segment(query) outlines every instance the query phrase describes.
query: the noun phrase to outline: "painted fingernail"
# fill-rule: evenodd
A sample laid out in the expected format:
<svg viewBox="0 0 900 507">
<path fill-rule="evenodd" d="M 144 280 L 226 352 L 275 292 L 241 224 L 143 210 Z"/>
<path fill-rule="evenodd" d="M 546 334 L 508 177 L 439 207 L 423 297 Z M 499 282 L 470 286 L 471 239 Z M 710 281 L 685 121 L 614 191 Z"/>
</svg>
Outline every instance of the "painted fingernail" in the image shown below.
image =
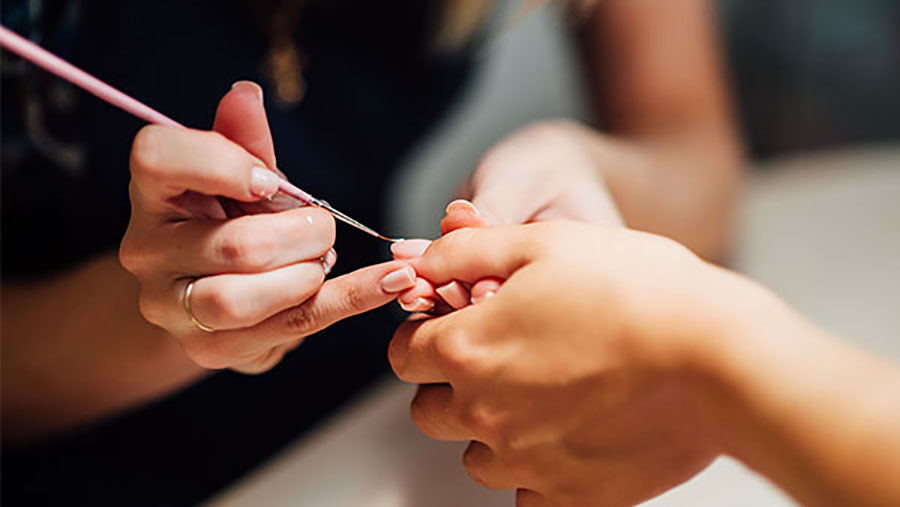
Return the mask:
<svg viewBox="0 0 900 507">
<path fill-rule="evenodd" d="M 320 262 L 323 268 L 324 274 L 327 278 L 336 262 L 337 258 L 336 252 L 332 247 L 325 255 L 320 258 Z"/>
<path fill-rule="evenodd" d="M 391 246 L 391 251 L 395 257 L 405 259 L 421 257 L 432 242 L 430 240 L 420 239 L 411 239 L 393 243 Z"/>
<path fill-rule="evenodd" d="M 329 263 L 329 265 L 333 267 L 336 263 L 337 259 L 337 254 L 335 249 L 331 248 L 326 254 L 325 256 L 325 260 Z"/>
<path fill-rule="evenodd" d="M 382 290 L 388 293 L 397 293 L 415 286 L 415 281 L 416 275 L 413 269 L 409 265 L 385 275 L 382 279 L 381 284 Z"/>
<path fill-rule="evenodd" d="M 455 213 L 462 213 L 471 214 L 476 216 L 480 216 L 480 212 L 474 204 L 467 200 L 463 199 L 459 199 L 449 203 L 445 210 L 446 214 Z"/>
<path fill-rule="evenodd" d="M 453 281 L 435 289 L 438 294 L 452 307 L 455 309 L 462 309 L 470 303 L 470 296 L 468 290 L 460 283 L 456 281 Z"/>
<path fill-rule="evenodd" d="M 263 198 L 269 198 L 277 193 L 281 180 L 275 173 L 263 167 L 256 166 L 252 168 L 251 183 L 251 193 L 255 196 Z"/>
<path fill-rule="evenodd" d="M 236 89 L 240 90 L 243 89 L 252 90 L 257 96 L 260 104 L 263 104 L 264 99 L 263 94 L 263 90 L 257 83 L 250 81 L 244 80 L 234 82 L 231 89 Z"/>
<path fill-rule="evenodd" d="M 427 312 L 434 308 L 435 304 L 432 300 L 425 298 L 419 297 L 411 304 L 400 302 L 400 306 L 404 311 L 412 313 L 422 313 Z"/>
<path fill-rule="evenodd" d="M 496 294 L 496 291 L 492 290 L 489 290 L 477 296 L 472 295 L 471 302 L 472 304 L 476 304 L 482 301 L 493 298 Z"/>
</svg>

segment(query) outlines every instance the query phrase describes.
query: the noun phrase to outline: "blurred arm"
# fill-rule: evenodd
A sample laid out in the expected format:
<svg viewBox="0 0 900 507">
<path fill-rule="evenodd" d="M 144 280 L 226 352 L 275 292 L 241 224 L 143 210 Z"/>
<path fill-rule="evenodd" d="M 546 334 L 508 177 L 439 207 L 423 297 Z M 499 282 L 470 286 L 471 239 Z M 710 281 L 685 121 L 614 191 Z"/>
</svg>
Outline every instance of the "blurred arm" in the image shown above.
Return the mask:
<svg viewBox="0 0 900 507">
<path fill-rule="evenodd" d="M 739 181 L 742 156 L 734 125 L 720 54 L 713 9 L 707 0 L 605 0 L 594 4 L 587 18 L 580 18 L 579 40 L 587 79 L 592 91 L 596 116 L 614 139 L 596 134 L 593 142 L 606 182 L 629 227 L 671 236 L 707 258 L 720 259 L 727 254 L 730 220 Z M 610 150 L 618 144 L 624 150 Z"/>
<path fill-rule="evenodd" d="M 115 255 L 111 253 L 83 265 L 72 272 L 47 281 L 19 286 L 4 284 L 2 302 L 2 420 L 4 441 L 24 439 L 64 428 L 145 402 L 180 388 L 202 376 L 204 370 L 197 366 L 185 355 L 177 341 L 161 329 L 148 323 L 138 312 L 138 282 L 121 267 Z"/>
<path fill-rule="evenodd" d="M 733 339 L 722 340 L 709 348 L 718 350 L 709 366 L 716 374 L 718 389 L 712 398 L 723 415 L 719 425 L 724 435 L 725 451 L 772 480 L 804 505 L 900 505 L 900 485 L 896 480 L 900 473 L 900 371 L 897 366 L 844 342 L 813 326 L 784 307 L 772 309 L 770 305 L 758 306 L 753 298 L 743 301 L 750 310 L 739 323 L 735 321 Z"/>
</svg>

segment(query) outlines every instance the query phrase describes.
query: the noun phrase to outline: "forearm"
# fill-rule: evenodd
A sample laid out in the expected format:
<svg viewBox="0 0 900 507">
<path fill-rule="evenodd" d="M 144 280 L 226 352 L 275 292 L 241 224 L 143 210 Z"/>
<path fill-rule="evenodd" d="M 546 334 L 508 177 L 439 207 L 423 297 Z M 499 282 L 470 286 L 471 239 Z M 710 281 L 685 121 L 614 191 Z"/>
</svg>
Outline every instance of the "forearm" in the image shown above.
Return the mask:
<svg viewBox="0 0 900 507">
<path fill-rule="evenodd" d="M 768 477 L 802 503 L 812 505 L 900 505 L 900 486 L 894 478 L 900 477 L 900 374 L 896 367 L 836 339 L 811 325 L 782 305 L 750 303 L 746 306 L 763 311 L 744 320 L 733 339 L 722 340 L 716 367 L 720 390 L 716 403 L 720 407 L 723 442 L 727 453 Z M 766 298 L 752 298 L 758 302 Z"/>
<path fill-rule="evenodd" d="M 611 0 L 594 5 L 589 16 L 579 23 L 578 40 L 594 110 L 594 118 L 611 137 L 592 136 L 599 157 L 610 142 L 623 147 L 617 160 L 600 160 L 598 166 L 629 227 L 673 237 L 707 259 L 722 260 L 728 253 L 730 221 L 742 166 L 742 152 L 730 100 L 713 4 L 707 0 L 683 0 L 675 3 L 650 0 Z"/>
<path fill-rule="evenodd" d="M 50 281 L 24 286 L 4 286 L 2 302 L 3 351 L 2 364 L 2 418 L 4 439 L 23 439 L 58 430 L 115 412 L 176 390 L 202 376 L 204 372 L 187 358 L 176 341 L 162 330 L 146 322 L 138 312 L 138 283 L 121 268 L 114 254 L 110 253 L 85 264 L 75 271 Z"/>
<path fill-rule="evenodd" d="M 596 162 L 596 166 L 629 227 L 670 237 L 686 245 L 704 258 L 720 261 L 727 257 L 732 229 L 732 220 L 740 182 L 742 158 L 738 143 L 730 132 L 697 126 L 685 128 L 675 133 L 658 133 L 651 136 L 614 138 L 592 131 L 587 134 Z"/>
</svg>

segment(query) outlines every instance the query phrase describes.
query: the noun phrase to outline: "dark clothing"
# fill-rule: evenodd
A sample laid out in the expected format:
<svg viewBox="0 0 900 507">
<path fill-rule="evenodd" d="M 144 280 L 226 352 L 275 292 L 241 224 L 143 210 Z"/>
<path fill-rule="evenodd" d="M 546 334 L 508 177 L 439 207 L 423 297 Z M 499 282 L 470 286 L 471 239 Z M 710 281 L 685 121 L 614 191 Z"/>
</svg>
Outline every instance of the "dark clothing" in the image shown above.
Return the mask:
<svg viewBox="0 0 900 507">
<path fill-rule="evenodd" d="M 181 505 L 196 503 L 239 477 L 331 412 L 386 369 L 386 346 L 397 316 L 386 310 L 347 320 L 308 340 L 271 372 L 255 377 L 223 372 L 156 403 L 45 443 L 3 449 L 2 504 Z M 383 193 L 390 173 L 451 102 L 470 72 L 467 52 L 448 54 L 434 51 L 430 38 L 439 1 L 312 0 L 305 6 L 295 40 L 306 60 L 307 95 L 300 105 L 292 109 L 268 108 L 280 167 L 298 185 L 381 230 Z M 4 54 L 2 93 L 2 271 L 5 282 L 48 276 L 117 247 L 128 221 L 128 152 L 141 121 Z M 184 124 L 209 129 L 218 100 L 235 80 L 248 79 L 270 86 L 259 72 L 268 43 L 247 1 L 93 0 L 80 2 L 44 1 L 45 11 L 29 22 L 25 1 L 4 2 L 3 22 L 10 28 L 39 35 L 41 44 Z M 337 244 L 341 272 L 384 259 L 388 253 L 381 243 L 340 225 Z"/>
</svg>

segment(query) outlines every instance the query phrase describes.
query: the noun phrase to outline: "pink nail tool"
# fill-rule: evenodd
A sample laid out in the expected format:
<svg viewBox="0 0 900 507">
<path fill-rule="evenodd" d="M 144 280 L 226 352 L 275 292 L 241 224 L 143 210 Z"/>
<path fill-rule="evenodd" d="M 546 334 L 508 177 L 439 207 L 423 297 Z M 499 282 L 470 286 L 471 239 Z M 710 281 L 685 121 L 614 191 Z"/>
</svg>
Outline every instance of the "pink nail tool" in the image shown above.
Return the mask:
<svg viewBox="0 0 900 507">
<path fill-rule="evenodd" d="M 10 30 L 0 24 L 0 46 L 16 54 L 49 72 L 79 87 L 105 101 L 150 123 L 170 126 L 183 127 L 183 125 L 96 78 Z M 325 201 L 316 198 L 286 180 L 281 180 L 279 187 L 279 191 L 300 201 L 326 210 L 338 220 L 378 238 L 392 243 L 403 240 L 385 236 L 338 210 Z"/>
</svg>

